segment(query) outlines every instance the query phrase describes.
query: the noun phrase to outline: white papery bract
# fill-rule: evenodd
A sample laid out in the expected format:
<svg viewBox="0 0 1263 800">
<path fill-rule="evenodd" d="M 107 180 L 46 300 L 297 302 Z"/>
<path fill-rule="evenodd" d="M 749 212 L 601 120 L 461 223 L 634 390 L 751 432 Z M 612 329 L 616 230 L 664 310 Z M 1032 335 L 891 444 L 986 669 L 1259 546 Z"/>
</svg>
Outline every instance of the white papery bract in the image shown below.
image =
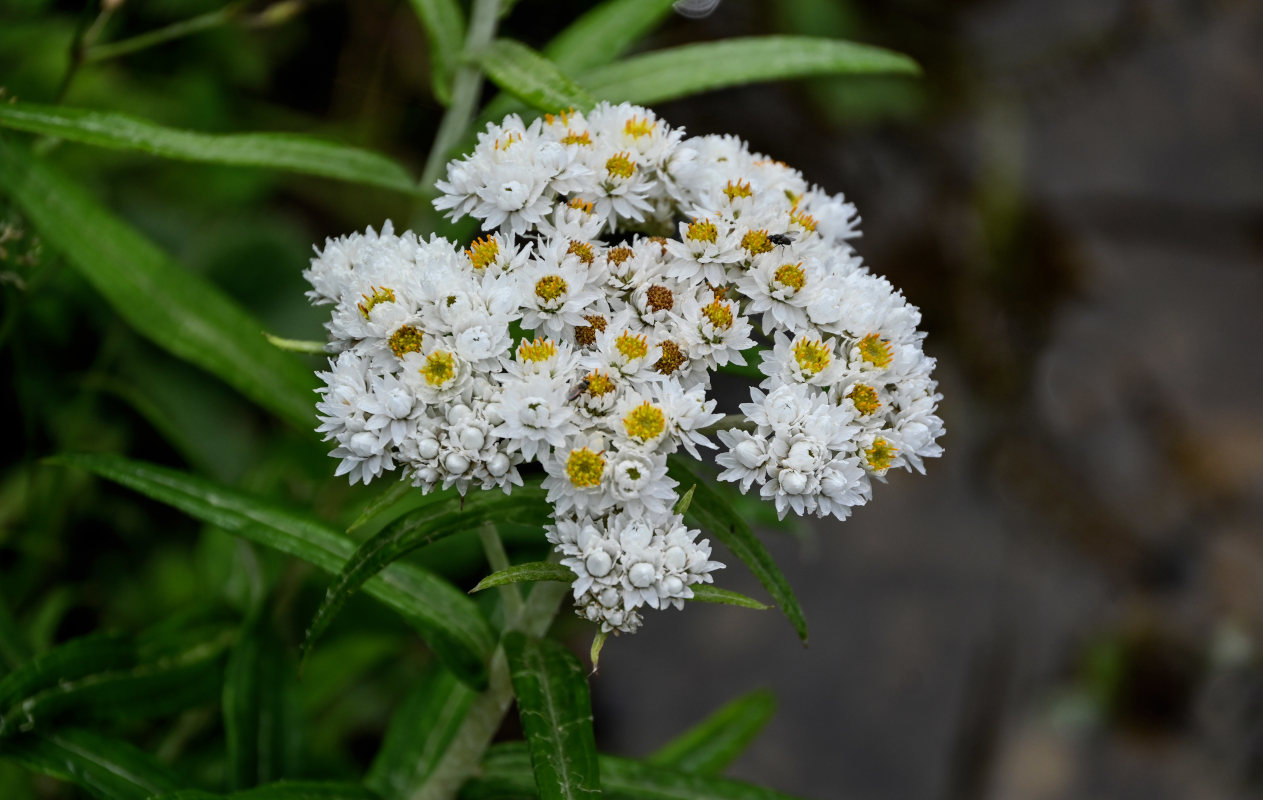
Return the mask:
<svg viewBox="0 0 1263 800">
<path fill-rule="evenodd" d="M 466 247 L 384 227 L 326 241 L 306 272 L 313 304 L 333 306 L 328 323 L 330 360 L 317 405 L 320 431 L 331 444 L 339 475 L 364 484 L 395 468 L 421 489 L 511 489 L 524 483 L 520 468 L 533 461 L 554 512 L 546 533 L 573 574 L 576 611 L 606 631 L 634 632 L 645 609 L 680 608 L 720 565 L 676 512 L 681 487 L 667 473 L 667 455 L 716 447 L 707 432 L 718 432 L 720 477 L 773 502 L 779 514 L 845 517 L 872 496 L 872 483 L 896 467 L 924 472 L 924 460 L 941 454 L 934 361 L 923 354 L 919 312 L 883 278 L 868 271 L 854 247 L 859 219 L 853 203 L 809 184 L 798 170 L 755 152 L 736 136 L 686 137 L 647 108 L 602 103 L 586 112 L 568 112 L 526 122 L 514 115 L 485 129 L 472 153 L 449 164 L 434 205 L 454 218 L 474 217 L 486 233 Z M 715 369 L 744 364 L 755 347 L 762 380 L 736 419 L 723 417 L 710 394 Z"/>
</svg>

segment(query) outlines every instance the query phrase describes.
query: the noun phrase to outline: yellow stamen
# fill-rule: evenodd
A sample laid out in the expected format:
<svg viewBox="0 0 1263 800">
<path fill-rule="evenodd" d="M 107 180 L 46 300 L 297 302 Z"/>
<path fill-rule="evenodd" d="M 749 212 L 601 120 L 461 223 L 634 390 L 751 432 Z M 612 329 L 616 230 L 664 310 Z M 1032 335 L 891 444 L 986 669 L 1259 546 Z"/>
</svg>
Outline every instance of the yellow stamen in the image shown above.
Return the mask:
<svg viewBox="0 0 1263 800">
<path fill-rule="evenodd" d="M 861 357 L 865 361 L 879 368 L 884 368 L 890 365 L 893 358 L 893 353 L 889 342 L 880 338 L 878 333 L 870 333 L 861 339 L 858 344 Z"/>
<path fill-rule="evenodd" d="M 646 401 L 629 412 L 622 420 L 626 432 L 629 437 L 643 443 L 655 438 L 665 430 L 666 424 L 665 416 L 662 410 Z"/>
<path fill-rule="evenodd" d="M 734 320 L 731 303 L 723 302 L 717 299 L 701 309 L 702 313 L 716 330 L 724 330 L 732 326 Z"/>
<path fill-rule="evenodd" d="M 513 144 L 521 140 L 521 134 L 517 132 L 513 132 L 507 135 L 504 140 L 497 138 L 494 143 L 494 149 L 499 150 L 506 150 Z"/>
<path fill-rule="evenodd" d="M 424 333 L 417 327 L 406 325 L 396 330 L 389 338 L 388 345 L 395 356 L 402 359 L 405 354 L 411 352 L 420 352 Z"/>
<path fill-rule="evenodd" d="M 873 471 L 880 472 L 890 468 L 898 450 L 883 438 L 876 438 L 873 443 L 872 447 L 864 451 L 868 464 Z"/>
<path fill-rule="evenodd" d="M 856 409 L 860 414 L 865 416 L 875 413 L 881 405 L 875 388 L 864 384 L 856 384 L 845 397 L 851 399 Z"/>
<path fill-rule="evenodd" d="M 607 174 L 612 177 L 630 178 L 633 174 L 637 165 L 630 158 L 630 152 L 622 152 L 616 154 L 607 160 L 605 165 Z"/>
<path fill-rule="evenodd" d="M 419 371 L 430 386 L 440 387 L 448 383 L 454 378 L 456 370 L 454 354 L 446 351 L 437 350 L 427 355 L 425 364 Z"/>
<path fill-rule="evenodd" d="M 594 213 L 594 204 L 591 202 L 585 201 L 577 197 L 571 199 L 567 204 L 570 208 L 582 211 L 586 214 L 590 214 Z"/>
<path fill-rule="evenodd" d="M 796 224 L 808 233 L 816 231 L 818 223 L 815 218 L 810 215 L 800 212 L 795 206 L 790 213 L 790 222 Z"/>
<path fill-rule="evenodd" d="M 629 330 L 615 339 L 615 347 L 628 361 L 645 357 L 648 352 L 647 340 L 645 334 L 632 334 Z"/>
<path fill-rule="evenodd" d="M 802 262 L 795 264 L 785 264 L 776 269 L 774 276 L 774 281 L 787 288 L 792 288 L 795 294 L 804 287 L 806 282 L 806 277 L 805 272 L 802 267 Z"/>
<path fill-rule="evenodd" d="M 575 113 L 575 108 L 570 108 L 555 115 L 550 113 L 545 113 L 545 120 L 548 125 L 559 124 L 568 125 L 570 119 Z"/>
<path fill-rule="evenodd" d="M 650 286 L 646 292 L 648 306 L 654 311 L 668 311 L 672 309 L 674 304 L 674 299 L 672 291 L 664 286 L 655 284 Z"/>
<path fill-rule="evenodd" d="M 811 376 L 816 375 L 828 367 L 832 360 L 831 348 L 827 346 L 819 339 L 799 338 L 794 344 L 792 349 L 794 357 L 801 371 Z"/>
<path fill-rule="evenodd" d="M 633 250 L 628 247 L 621 246 L 609 249 L 606 254 L 609 262 L 615 265 L 620 265 L 633 255 Z"/>
<path fill-rule="evenodd" d="M 565 280 L 559 276 L 555 275 L 549 275 L 538 280 L 535 287 L 535 294 L 540 298 L 546 301 L 556 300 L 567 292 L 568 286 Z"/>
<path fill-rule="evenodd" d="M 594 397 L 599 397 L 615 390 L 615 382 L 606 374 L 595 370 L 584 377 L 584 379 L 587 383 L 587 393 Z"/>
<path fill-rule="evenodd" d="M 743 237 L 741 241 L 741 246 L 752 256 L 768 252 L 774 249 L 774 245 L 768 240 L 768 234 L 766 230 L 750 230 Z"/>
<path fill-rule="evenodd" d="M 517 354 L 518 362 L 542 362 L 550 359 L 557 354 L 557 348 L 551 340 L 541 338 L 537 338 L 532 341 L 523 340 L 518 347 Z"/>
<path fill-rule="evenodd" d="M 563 144 L 568 145 L 591 146 L 592 142 L 590 137 L 590 133 L 586 130 L 580 133 L 576 133 L 571 130 L 560 140 Z"/>
<path fill-rule="evenodd" d="M 575 240 L 571 240 L 566 253 L 576 255 L 583 263 L 591 265 L 596 257 L 591 244 Z"/>
<path fill-rule="evenodd" d="M 566 466 L 566 472 L 569 479 L 574 486 L 581 488 L 589 488 L 599 485 L 604 473 L 605 459 L 602 453 L 597 453 L 585 447 L 577 450 L 572 450 L 567 459 Z"/>
<path fill-rule="evenodd" d="M 750 183 L 739 179 L 736 181 L 728 181 L 724 189 L 724 193 L 730 201 L 740 198 L 751 197 L 753 193 Z"/>
<path fill-rule="evenodd" d="M 396 298 L 393 290 L 385 287 L 369 287 L 374 289 L 374 293 L 370 296 L 361 294 L 365 301 L 357 304 L 357 307 L 366 320 L 370 317 L 370 313 L 374 307 L 382 303 L 389 302 L 395 302 Z"/>
<path fill-rule="evenodd" d="M 717 242 L 717 227 L 707 219 L 701 220 L 694 220 L 687 228 L 686 236 L 689 240 L 712 243 Z"/>
<path fill-rule="evenodd" d="M 654 370 L 661 374 L 668 375 L 672 374 L 683 365 L 686 360 L 684 353 L 674 341 L 664 340 L 660 345 L 662 356 L 654 365 Z"/>
<path fill-rule="evenodd" d="M 465 252 L 475 269 L 481 270 L 493 263 L 499 254 L 498 242 L 492 236 L 476 239 Z"/>
</svg>

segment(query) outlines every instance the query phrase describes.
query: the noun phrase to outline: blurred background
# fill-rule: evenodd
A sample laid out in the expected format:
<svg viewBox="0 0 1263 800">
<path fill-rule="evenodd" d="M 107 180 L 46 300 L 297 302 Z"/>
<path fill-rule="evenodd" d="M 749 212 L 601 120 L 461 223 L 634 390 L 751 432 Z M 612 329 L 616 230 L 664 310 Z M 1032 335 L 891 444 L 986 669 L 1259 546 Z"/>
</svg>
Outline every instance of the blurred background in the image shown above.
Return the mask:
<svg viewBox="0 0 1263 800">
<path fill-rule="evenodd" d="M 708 606 L 654 616 L 639 635 L 610 640 L 592 686 L 599 746 L 618 755 L 643 755 L 739 693 L 766 686 L 779 698 L 779 713 L 730 774 L 813 798 L 1243 798 L 1263 795 L 1263 97 L 1263 5 L 1249 0 L 729 0 L 687 3 L 644 47 L 777 32 L 837 36 L 885 46 L 917 58 L 925 77 L 825 79 L 726 90 L 658 107 L 661 116 L 693 133 L 733 133 L 858 204 L 864 221 L 860 252 L 923 310 L 928 352 L 939 360 L 946 453 L 922 476 L 895 474 L 852 519 L 767 529 L 767 541 L 802 601 L 812 633 L 806 650 L 779 614 Z M 84 474 L 40 466 L 39 458 L 62 451 L 104 450 L 182 467 L 339 518 L 372 494 L 331 481 L 332 463 L 313 434 L 284 428 L 218 382 L 141 340 L 29 230 L 13 207 L 0 204 L 0 367 L 5 434 L 0 499 L 0 623 L 18 625 L 39 648 L 100 628 L 135 630 L 202 603 L 244 604 L 243 562 L 270 576 L 278 637 L 295 645 L 323 590 L 326 578 Z M 0 83 L 11 98 L 131 112 L 166 124 L 215 132 L 273 129 L 317 133 L 385 152 L 419 170 L 441 112 L 430 94 L 425 38 L 404 1 L 309 2 L 237 17 L 171 43 L 66 72 L 75 31 L 99 14 L 98 3 L 0 0 Z M 323 315 L 305 305 L 301 275 L 313 243 L 386 220 L 449 231 L 423 208 L 388 192 L 260 171 L 187 164 L 64 143 L 51 156 L 114 210 L 287 337 L 320 338 Z M 300 775 L 355 777 L 374 754 L 387 718 L 426 654 L 389 613 L 361 598 L 341 617 L 301 682 L 301 712 L 311 724 Z M 138 744 L 216 776 L 222 732 L 214 708 L 121 729 Z M 115 4 L 101 35 L 115 41 L 220 8 L 203 0 Z M 538 47 L 589 4 L 520 0 L 502 29 Z M 420 558 L 474 581 L 485 570 L 475 542 L 452 541 Z M 0 763 L 4 797 L 75 797 L 74 790 Z M 761 588 L 733 558 L 719 583 L 761 597 Z M 566 616 L 562 631 L 584 652 L 592 631 Z"/>
</svg>

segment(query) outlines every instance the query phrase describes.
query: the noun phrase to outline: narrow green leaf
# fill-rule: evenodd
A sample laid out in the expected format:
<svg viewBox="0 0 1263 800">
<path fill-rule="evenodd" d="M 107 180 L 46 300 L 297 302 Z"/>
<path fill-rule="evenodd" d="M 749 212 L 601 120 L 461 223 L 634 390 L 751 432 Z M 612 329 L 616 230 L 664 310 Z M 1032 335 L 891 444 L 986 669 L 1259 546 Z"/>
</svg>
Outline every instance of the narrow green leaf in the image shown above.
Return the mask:
<svg viewBox="0 0 1263 800">
<path fill-rule="evenodd" d="M 685 520 L 707 530 L 722 542 L 748 567 L 777 603 L 796 630 L 803 643 L 807 644 L 807 626 L 802 610 L 791 588 L 765 547 L 754 535 L 748 523 L 736 513 L 717 490 L 695 474 L 688 462 L 676 455 L 668 458 L 668 474 L 682 485 L 690 483 L 696 484 L 696 491 Z"/>
<path fill-rule="evenodd" d="M 541 800 L 572 800 L 600 796 L 601 792 L 589 694 L 583 667 L 575 656 L 558 643 L 513 632 L 505 636 L 504 645 L 524 733 L 527 740 L 536 784 Z"/>
<path fill-rule="evenodd" d="M 720 588 L 710 584 L 697 584 L 692 586 L 693 596 L 692 601 L 697 602 L 720 604 L 733 606 L 756 610 L 769 610 L 771 606 L 737 592 Z"/>
<path fill-rule="evenodd" d="M 476 530 L 482 523 L 492 519 L 512 516 L 543 521 L 547 518 L 548 508 L 541 488 L 519 487 L 510 495 L 488 492 L 475 492 L 461 499 L 459 510 L 441 513 L 438 509 L 427 507 L 406 514 L 360 545 L 348 559 L 328 589 L 309 627 L 302 648 L 304 658 L 347 600 L 369 579 L 409 552 L 457 533 Z"/>
<path fill-rule="evenodd" d="M 582 73 L 578 78 L 595 97 L 615 102 L 626 101 L 639 104 L 651 104 L 727 87 L 757 82 L 825 75 L 896 73 L 918 75 L 920 67 L 907 56 L 877 47 L 846 41 L 804 36 L 764 36 L 731 38 L 719 41 L 685 45 L 639 55 Z"/>
<path fill-rule="evenodd" d="M 33 660 L 0 681 L 0 737 L 31 729 L 55 719 L 143 718 L 170 714 L 204 702 L 217 694 L 220 685 L 224 657 L 236 634 L 231 626 L 215 623 L 189 626 L 178 630 L 158 630 L 137 636 L 95 635 L 68 642 Z"/>
<path fill-rule="evenodd" d="M 459 5 L 453 0 L 409 0 L 425 29 L 430 50 L 431 84 L 436 98 L 445 106 L 450 103 L 454 69 L 459 61 L 460 52 L 465 36 L 465 22 Z"/>
<path fill-rule="evenodd" d="M 498 39 L 475 55 L 476 59 L 491 81 L 504 90 L 531 106 L 546 111 L 560 111 L 570 108 L 586 109 L 595 104 L 592 96 L 562 72 L 554 63 L 520 42 L 509 39 Z"/>
<path fill-rule="evenodd" d="M 313 391 L 316 385 L 314 372 L 292 357 L 268 345 L 260 333 L 261 325 L 213 284 L 181 267 L 130 226 L 110 214 L 67 177 L 31 153 L 0 140 L 0 188 L 17 203 L 48 245 L 60 252 L 133 328 L 166 350 L 220 377 L 262 406 L 301 427 L 310 428 L 315 418 Z"/>
<path fill-rule="evenodd" d="M 601 776 L 602 796 L 608 800 L 800 800 L 795 797 L 766 788 L 728 779 L 696 774 L 637 761 L 602 755 L 598 760 Z M 528 748 L 521 743 L 513 742 L 494 746 L 488 750 L 481 773 L 462 787 L 459 800 L 525 800 L 541 796 L 536 792 L 531 772 L 531 764 Z"/>
<path fill-rule="evenodd" d="M 334 529 L 250 495 L 182 472 L 112 455 L 61 455 L 50 462 L 83 468 L 258 544 L 307 561 L 328 572 L 338 574 L 356 548 L 354 542 Z M 490 626 L 469 597 L 447 581 L 413 565 L 393 564 L 367 583 L 364 590 L 400 613 L 412 624 L 445 664 L 465 682 L 480 686 L 486 683 L 486 664 L 496 640 Z"/>
<path fill-rule="evenodd" d="M 756 690 L 730 702 L 687 731 L 665 745 L 647 759 L 649 763 L 686 772 L 707 775 L 719 774 L 745 750 L 774 714 L 776 707 L 775 696 L 768 690 Z"/>
<path fill-rule="evenodd" d="M 430 776 L 458 733 L 477 695 L 440 665 L 433 664 L 417 679 L 415 688 L 392 717 L 385 739 L 365 779 L 365 785 L 383 797 L 406 797 L 410 787 L 421 785 Z"/>
<path fill-rule="evenodd" d="M 223 795 L 197 790 L 182 790 L 154 797 L 150 800 L 381 800 L 375 794 L 361 785 L 328 781 L 282 781 Z"/>
<path fill-rule="evenodd" d="M 387 509 L 395 505 L 415 489 L 407 480 L 398 480 L 391 483 L 368 503 L 347 529 L 348 534 L 354 533 Z M 436 496 L 441 493 L 434 492 L 430 496 Z"/>
<path fill-rule="evenodd" d="M 295 670 L 287 649 L 271 627 L 269 617 L 260 605 L 248 618 L 228 660 L 222 693 L 222 703 L 230 784 L 235 788 L 246 788 L 283 778 L 295 768 L 301 727 L 296 701 Z"/>
<path fill-rule="evenodd" d="M 696 484 L 692 484 L 682 497 L 681 495 L 674 508 L 674 513 L 682 515 L 687 512 L 691 504 L 694 493 L 696 489 Z"/>
<path fill-rule="evenodd" d="M 133 150 L 175 159 L 240 166 L 268 168 L 315 175 L 349 182 L 383 187 L 411 194 L 415 192 L 415 183 L 406 169 L 384 156 L 368 151 L 304 135 L 277 133 L 210 134 L 166 127 L 141 119 L 118 113 L 21 102 L 0 105 L 0 126 L 106 148 Z"/>
<path fill-rule="evenodd" d="M 532 562 L 515 565 L 484 577 L 470 592 L 471 594 L 490 588 L 513 583 L 543 581 L 558 581 L 568 583 L 574 582 L 575 575 L 568 567 L 552 562 Z"/>
<path fill-rule="evenodd" d="M 181 783 L 167 768 L 150 755 L 117 738 L 104 736 L 89 730 L 72 728 L 47 733 L 31 734 L 0 740 L 0 758 L 10 759 L 32 771 L 75 784 L 100 800 L 145 800 L 151 796 L 174 791 Z"/>
<path fill-rule="evenodd" d="M 645 35 L 670 15 L 675 0 L 607 0 L 586 12 L 551 40 L 542 53 L 564 71 L 575 73 L 606 64 L 621 56 Z"/>
<path fill-rule="evenodd" d="M 19 628 L 4 598 L 0 594 L 0 677 L 9 669 L 15 669 L 25 663 L 32 655 L 29 642 Z"/>
<path fill-rule="evenodd" d="M 291 352 L 314 355 L 323 355 L 327 353 L 324 342 L 312 340 L 302 340 L 282 338 L 265 331 L 262 333 L 268 343 L 280 350 Z"/>
</svg>

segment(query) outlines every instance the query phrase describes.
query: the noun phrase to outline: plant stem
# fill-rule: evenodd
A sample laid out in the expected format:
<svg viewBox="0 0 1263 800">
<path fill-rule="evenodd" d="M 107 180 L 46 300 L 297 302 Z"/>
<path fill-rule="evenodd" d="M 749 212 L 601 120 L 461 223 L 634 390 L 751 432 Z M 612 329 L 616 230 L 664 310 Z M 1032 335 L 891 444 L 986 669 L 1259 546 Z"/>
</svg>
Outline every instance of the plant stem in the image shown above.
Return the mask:
<svg viewBox="0 0 1263 800">
<path fill-rule="evenodd" d="M 480 68 L 468 61 L 470 56 L 487 46 L 494 37 L 498 20 L 499 0 L 474 0 L 463 52 L 464 61 L 453 77 L 451 102 L 441 121 L 420 179 L 421 189 L 425 192 L 433 192 L 433 186 L 447 160 L 448 153 L 460 140 L 473 118 L 478 99 L 482 75 Z"/>
<path fill-rule="evenodd" d="M 244 7 L 244 3 L 239 1 L 227 5 L 214 11 L 176 22 L 164 27 L 116 42 L 86 47 L 82 59 L 85 63 L 94 63 L 122 56 L 176 39 L 224 25 L 235 19 Z"/>
<path fill-rule="evenodd" d="M 723 417 L 713 424 L 702 428 L 700 432 L 704 435 L 712 434 L 721 430 L 738 429 L 748 431 L 753 431 L 755 426 L 752 421 L 742 414 L 730 414 Z"/>
<path fill-rule="evenodd" d="M 498 572 L 508 568 L 510 564 L 505 550 L 493 522 L 487 521 L 480 526 L 478 532 L 479 538 L 490 567 L 493 572 Z M 520 618 L 523 611 L 523 600 L 517 584 L 506 584 L 498 588 L 502 601 L 510 618 Z"/>
</svg>

